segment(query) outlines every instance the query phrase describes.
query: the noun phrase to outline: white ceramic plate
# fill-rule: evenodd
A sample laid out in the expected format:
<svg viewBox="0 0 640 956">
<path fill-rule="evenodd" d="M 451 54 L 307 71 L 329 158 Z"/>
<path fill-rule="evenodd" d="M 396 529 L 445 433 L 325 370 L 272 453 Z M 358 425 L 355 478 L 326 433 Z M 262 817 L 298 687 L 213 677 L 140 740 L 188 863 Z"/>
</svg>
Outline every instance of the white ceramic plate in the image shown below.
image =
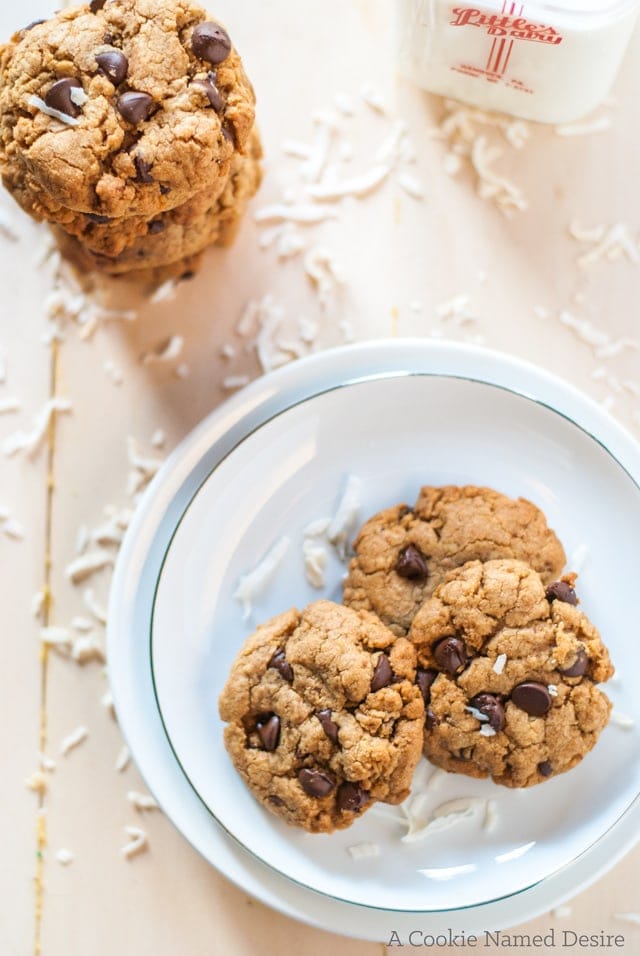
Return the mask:
<svg viewBox="0 0 640 956">
<path fill-rule="evenodd" d="M 522 391 L 557 409 L 597 435 L 608 446 L 610 453 L 634 475 L 640 475 L 640 456 L 635 442 L 601 410 L 571 388 L 526 364 L 478 350 L 406 340 L 360 346 L 316 357 L 263 379 L 221 408 L 189 436 L 162 470 L 137 513 L 118 561 L 110 606 L 108 641 L 110 672 L 121 726 L 150 789 L 186 837 L 223 873 L 268 904 L 314 924 L 368 939 L 388 939 L 392 928 L 403 933 L 419 925 L 417 913 L 391 914 L 356 905 L 345 905 L 293 885 L 240 850 L 215 823 L 182 774 L 165 737 L 154 700 L 148 648 L 139 635 L 149 632 L 154 591 L 167 547 L 182 513 L 212 469 L 239 441 L 266 420 L 298 401 L 350 379 L 394 375 L 399 371 L 425 372 L 483 379 L 517 392 Z M 437 933 L 452 925 L 470 932 L 515 925 L 547 909 L 595 879 L 634 844 L 640 819 L 640 806 L 637 800 L 591 848 L 562 870 L 528 890 L 494 903 L 472 907 L 453 915 L 446 911 L 429 915 L 429 928 Z M 625 524 L 637 508 L 624 515 Z"/>
<path fill-rule="evenodd" d="M 280 410 L 245 428 L 228 449 L 219 448 L 203 474 L 197 494 L 185 500 L 157 582 L 152 630 L 152 664 L 159 707 L 169 741 L 189 782 L 216 820 L 247 850 L 289 879 L 341 901 L 396 911 L 444 911 L 486 903 L 525 890 L 579 857 L 621 818 L 640 790 L 639 735 L 611 725 L 594 751 L 571 773 L 526 791 L 514 791 L 455 775 L 439 776 L 427 799 L 433 809 L 450 800 L 471 796 L 494 803 L 496 824 L 486 829 L 480 803 L 476 814 L 451 829 L 409 846 L 400 839 L 406 828 L 400 810 L 371 810 L 349 830 L 327 836 L 312 836 L 283 824 L 255 801 L 233 769 L 223 746 L 216 701 L 236 652 L 255 624 L 295 604 L 300 607 L 323 595 L 339 600 L 343 567 L 335 557 L 327 572 L 327 588 L 318 592 L 305 581 L 302 557 L 303 529 L 313 520 L 332 514 L 349 473 L 361 480 L 361 518 L 398 501 L 414 501 L 421 484 L 469 483 L 490 485 L 510 495 L 524 495 L 542 507 L 570 554 L 581 551 L 583 608 L 601 629 L 623 671 L 634 674 L 640 664 L 640 649 L 626 623 L 633 619 L 633 584 L 640 572 L 640 491 L 632 478 L 599 440 L 552 407 L 500 385 L 482 381 L 481 367 L 448 375 L 434 374 L 423 360 L 421 371 L 399 363 L 393 373 L 350 375 L 286 401 Z M 273 581 L 247 621 L 233 595 L 239 581 L 285 533 L 292 543 Z M 611 690 L 619 709 L 640 720 L 640 710 L 630 681 L 622 681 Z M 349 846 L 375 843 L 380 855 L 364 860 L 351 857 Z M 303 379 L 304 364 L 289 375 Z M 438 353 L 422 344 L 422 357 Z M 536 385 L 524 376 L 519 388 Z M 358 369 L 358 349 L 350 353 Z M 328 370 L 333 356 L 323 357 Z"/>
</svg>

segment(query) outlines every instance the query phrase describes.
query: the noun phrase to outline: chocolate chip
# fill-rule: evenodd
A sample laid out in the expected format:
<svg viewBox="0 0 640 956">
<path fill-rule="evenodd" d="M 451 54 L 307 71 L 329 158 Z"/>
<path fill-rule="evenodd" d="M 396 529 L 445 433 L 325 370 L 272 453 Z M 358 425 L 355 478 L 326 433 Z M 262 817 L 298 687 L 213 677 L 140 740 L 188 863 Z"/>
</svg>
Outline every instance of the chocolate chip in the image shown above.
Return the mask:
<svg viewBox="0 0 640 956">
<path fill-rule="evenodd" d="M 383 653 L 378 658 L 371 681 L 371 692 L 375 692 L 389 685 L 392 681 L 394 676 L 388 656 Z"/>
<path fill-rule="evenodd" d="M 505 713 L 503 704 L 500 698 L 493 694 L 483 692 L 473 697 L 469 702 L 470 706 L 474 708 L 487 717 L 489 726 L 497 732 L 501 731 L 504 727 L 505 721 Z"/>
<path fill-rule="evenodd" d="M 280 734 L 280 718 L 274 714 L 266 714 L 257 720 L 256 729 L 266 751 L 273 752 L 278 746 Z"/>
<path fill-rule="evenodd" d="M 414 545 L 410 544 L 400 551 L 396 562 L 395 569 L 396 573 L 400 576 L 412 580 L 423 580 L 427 578 L 428 572 L 427 564 L 424 554 Z"/>
<path fill-rule="evenodd" d="M 113 50 L 96 54 L 96 59 L 100 71 L 117 87 L 124 81 L 127 75 L 129 66 L 129 62 L 125 54 L 118 50 Z"/>
<path fill-rule="evenodd" d="M 20 31 L 20 33 L 25 33 L 30 31 L 36 26 L 46 22 L 47 21 L 43 19 L 39 19 L 31 22 Z"/>
<path fill-rule="evenodd" d="M 148 233 L 151 235 L 156 235 L 161 233 L 165 231 L 166 225 L 163 220 L 155 220 L 149 224 L 148 229 Z"/>
<path fill-rule="evenodd" d="M 464 643 L 460 638 L 454 637 L 448 637 L 439 641 L 435 646 L 433 650 L 434 657 L 440 668 L 449 674 L 454 675 L 466 664 L 466 649 Z"/>
<path fill-rule="evenodd" d="M 336 803 L 339 810 L 344 811 L 359 812 L 369 801 L 369 793 L 357 784 L 349 782 L 345 782 L 338 787 L 336 799 Z"/>
<path fill-rule="evenodd" d="M 78 79 L 72 78 L 64 78 L 54 83 L 45 96 L 45 102 L 47 106 L 64 114 L 75 118 L 81 114 L 81 109 L 71 98 L 71 91 L 74 89 L 82 89 L 82 84 Z"/>
<path fill-rule="evenodd" d="M 540 774 L 544 777 L 548 777 L 552 774 L 553 770 L 551 763 L 548 761 L 543 761 L 539 763 L 537 768 Z"/>
<path fill-rule="evenodd" d="M 85 218 L 94 223 L 99 224 L 106 224 L 112 221 L 111 217 L 104 216 L 98 214 L 86 213 Z"/>
<path fill-rule="evenodd" d="M 543 716 L 547 713 L 551 706 L 551 696 L 546 686 L 540 683 L 532 681 L 526 681 L 516 686 L 512 691 L 511 698 L 514 704 L 531 716 Z"/>
<path fill-rule="evenodd" d="M 282 676 L 284 680 L 291 684 L 293 681 L 293 671 L 291 666 L 286 659 L 284 649 L 280 647 L 272 656 L 268 664 L 268 668 L 273 668 Z"/>
<path fill-rule="evenodd" d="M 223 137 L 232 144 L 235 148 L 237 144 L 234 130 L 225 123 L 222 125 L 221 130 Z"/>
<path fill-rule="evenodd" d="M 105 6 L 106 0 L 91 0 L 90 5 L 89 3 L 89 8 L 92 13 L 96 13 L 100 10 Z"/>
<path fill-rule="evenodd" d="M 433 683 L 438 675 L 438 672 L 434 669 L 424 669 L 418 668 L 417 673 L 416 682 L 422 694 L 425 703 L 428 703 L 430 699 L 430 691 Z"/>
<path fill-rule="evenodd" d="M 584 648 L 580 647 L 577 654 L 576 661 L 570 667 L 560 671 L 561 674 L 565 677 L 582 677 L 588 669 L 589 663 L 588 657 Z"/>
<path fill-rule="evenodd" d="M 552 583 L 546 588 L 545 596 L 550 603 L 555 600 L 575 606 L 579 603 L 575 590 L 570 584 L 565 581 L 560 580 Z"/>
<path fill-rule="evenodd" d="M 193 85 L 199 86 L 203 90 L 207 96 L 211 105 L 216 112 L 220 113 L 224 109 L 225 102 L 216 84 L 216 72 L 210 72 L 206 79 L 198 79 L 194 80 Z"/>
<path fill-rule="evenodd" d="M 189 270 L 181 274 L 180 279 L 181 281 L 185 281 L 192 280 L 196 275 L 195 271 Z"/>
<path fill-rule="evenodd" d="M 283 800 L 279 796 L 275 795 L 271 795 L 267 797 L 268 802 L 269 802 L 275 806 L 281 807 L 285 805 Z"/>
<path fill-rule="evenodd" d="M 431 730 L 436 725 L 440 724 L 440 718 L 436 716 L 433 710 L 428 706 L 426 713 L 425 725 L 427 730 Z"/>
<path fill-rule="evenodd" d="M 232 46 L 229 36 L 221 26 L 214 22 L 209 21 L 198 24 L 193 31 L 191 42 L 193 51 L 198 58 L 205 60 L 214 65 L 221 63 L 228 57 Z"/>
<path fill-rule="evenodd" d="M 168 195 L 171 191 L 169 186 L 164 185 L 160 185 L 160 192 L 164 197 L 164 195 Z"/>
<path fill-rule="evenodd" d="M 332 720 L 330 708 L 314 712 L 318 719 L 327 737 L 334 743 L 338 744 L 338 736 L 339 730 L 338 725 Z"/>
<path fill-rule="evenodd" d="M 134 163 L 136 170 L 136 181 L 145 184 L 154 183 L 154 178 L 150 174 L 152 167 L 144 158 L 137 154 L 134 158 Z"/>
<path fill-rule="evenodd" d="M 335 778 L 328 772 L 304 768 L 298 772 L 298 780 L 305 792 L 312 797 L 323 797 L 328 795 L 335 787 Z"/>
<path fill-rule="evenodd" d="M 153 106 L 153 100 L 151 96 L 145 93 L 136 91 L 127 91 L 118 97 L 116 105 L 118 110 L 125 120 L 133 125 L 138 125 L 147 119 Z"/>
</svg>

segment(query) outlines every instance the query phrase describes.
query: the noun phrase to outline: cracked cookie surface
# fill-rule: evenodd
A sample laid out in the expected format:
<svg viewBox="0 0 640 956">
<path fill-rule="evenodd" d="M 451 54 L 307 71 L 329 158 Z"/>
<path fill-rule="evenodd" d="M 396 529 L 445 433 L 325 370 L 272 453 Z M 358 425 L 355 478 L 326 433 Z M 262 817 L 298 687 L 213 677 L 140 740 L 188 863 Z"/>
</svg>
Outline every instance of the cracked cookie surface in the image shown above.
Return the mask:
<svg viewBox="0 0 640 956">
<path fill-rule="evenodd" d="M 472 562 L 451 573 L 416 615 L 409 635 L 418 653 L 418 678 L 427 706 L 424 752 L 429 760 L 443 769 L 476 777 L 491 777 L 495 782 L 512 787 L 526 787 L 571 769 L 592 749 L 609 718 L 611 703 L 596 685 L 611 678 L 614 669 L 597 629 L 575 605 L 574 574 L 546 587 L 536 571 L 519 561 L 496 560 L 485 563 Z"/>
<path fill-rule="evenodd" d="M 108 0 L 98 3 L 58 13 L 53 19 L 21 31 L 0 52 L 0 169 L 7 187 L 23 205 L 32 205 L 44 219 L 56 219 L 61 207 L 99 217 L 152 216 L 186 202 L 193 194 L 195 182 L 200 190 L 226 180 L 234 153 L 244 151 L 254 122 L 255 94 L 233 46 L 215 48 L 212 37 L 201 36 L 205 28 L 215 26 L 201 7 L 187 0 Z M 63 116 L 48 115 L 52 108 Z"/>
<path fill-rule="evenodd" d="M 145 233 L 139 237 L 125 227 L 135 220 L 123 220 L 124 230 L 117 226 L 98 225 L 87 227 L 79 240 L 65 231 L 55 226 L 54 233 L 63 254 L 83 270 L 96 271 L 111 275 L 136 274 L 141 270 L 155 270 L 189 260 L 211 244 L 226 245 L 232 242 L 247 205 L 259 187 L 262 174 L 260 160 L 262 154 L 259 135 L 254 131 L 251 136 L 248 155 L 234 157 L 229 179 L 220 195 L 200 193 L 191 201 L 156 217 L 144 227 Z M 179 267 L 176 274 L 182 274 Z"/>
<path fill-rule="evenodd" d="M 560 575 L 566 560 L 562 546 L 555 534 L 547 525 L 544 515 L 535 505 L 523 498 L 512 499 L 489 488 L 470 486 L 425 487 L 421 490 L 414 508 L 398 505 L 380 512 L 367 521 L 359 532 L 354 543 L 355 555 L 350 564 L 343 594 L 344 603 L 354 608 L 371 610 L 398 635 L 406 634 L 417 611 L 449 571 L 471 560 L 487 561 L 498 558 L 511 558 L 525 561 L 541 574 L 545 581 L 551 581 Z"/>
<path fill-rule="evenodd" d="M 421 754 L 424 718 L 423 698 L 415 684 L 415 651 L 407 639 L 398 639 L 371 614 L 354 611 L 328 601 L 318 601 L 301 612 L 293 609 L 260 626 L 245 643 L 235 661 L 219 702 L 220 716 L 227 724 L 223 738 L 233 763 L 253 793 L 265 807 L 289 823 L 314 832 L 327 832 L 348 826 L 376 800 L 398 804 L 408 795 L 412 775 Z"/>
</svg>

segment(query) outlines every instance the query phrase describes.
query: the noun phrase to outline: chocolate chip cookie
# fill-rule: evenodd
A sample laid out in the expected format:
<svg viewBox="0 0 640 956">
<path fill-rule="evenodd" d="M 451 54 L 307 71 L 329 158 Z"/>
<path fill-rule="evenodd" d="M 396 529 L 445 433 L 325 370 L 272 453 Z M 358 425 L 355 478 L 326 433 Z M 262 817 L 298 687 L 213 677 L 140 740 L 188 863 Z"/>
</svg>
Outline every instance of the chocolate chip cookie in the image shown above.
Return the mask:
<svg viewBox="0 0 640 956">
<path fill-rule="evenodd" d="M 219 701 L 221 719 L 227 723 L 223 739 L 234 765 L 258 800 L 283 820 L 313 832 L 328 832 L 348 826 L 376 800 L 398 804 L 408 795 L 412 775 L 421 753 L 424 718 L 423 698 L 415 682 L 415 650 L 407 639 L 398 639 L 372 615 L 320 600 L 300 612 L 294 609 L 280 615 L 261 627 L 246 641 L 233 666 Z"/>
<path fill-rule="evenodd" d="M 134 230 L 127 230 L 124 235 L 119 225 L 91 225 L 86 227 L 80 240 L 68 235 L 66 229 L 54 228 L 54 233 L 63 253 L 81 269 L 101 272 L 111 275 L 134 273 L 140 270 L 154 270 L 192 257 L 211 244 L 226 245 L 232 241 L 247 204 L 259 187 L 262 175 L 260 161 L 262 153 L 258 134 L 254 131 L 251 136 L 248 155 L 234 157 L 231 174 L 221 194 L 211 196 L 201 192 L 190 202 L 157 216 L 146 225 L 144 234 L 136 238 Z M 125 227 L 132 220 L 124 220 Z"/>
<path fill-rule="evenodd" d="M 539 574 L 521 561 L 495 560 L 484 563 L 474 561 L 450 573 L 416 614 L 409 634 L 418 654 L 418 680 L 427 706 L 424 752 L 428 759 L 443 769 L 476 777 L 491 777 L 497 783 L 512 787 L 528 787 L 571 769 L 592 749 L 608 720 L 611 703 L 596 685 L 614 674 L 609 655 L 596 628 L 578 608 L 573 574 L 545 586 Z"/>
<path fill-rule="evenodd" d="M 528 562 L 548 583 L 559 576 L 566 561 L 563 547 L 538 508 L 524 498 L 512 499 L 489 488 L 470 486 L 425 487 L 421 490 L 415 506 L 398 505 L 378 513 L 363 525 L 354 543 L 355 551 L 344 586 L 344 602 L 353 608 L 371 610 L 398 635 L 406 634 L 417 611 L 449 571 L 471 560 L 487 561 L 498 558 L 513 558 Z"/>
<path fill-rule="evenodd" d="M 151 217 L 189 201 L 196 190 L 214 187 L 227 179 L 233 155 L 244 152 L 254 123 L 254 92 L 227 32 L 191 0 L 94 0 L 90 5 L 63 11 L 50 20 L 19 32 L 0 52 L 0 170 L 8 189 L 16 191 L 24 206 L 29 195 L 52 220 L 61 207 L 98 218 Z"/>
</svg>

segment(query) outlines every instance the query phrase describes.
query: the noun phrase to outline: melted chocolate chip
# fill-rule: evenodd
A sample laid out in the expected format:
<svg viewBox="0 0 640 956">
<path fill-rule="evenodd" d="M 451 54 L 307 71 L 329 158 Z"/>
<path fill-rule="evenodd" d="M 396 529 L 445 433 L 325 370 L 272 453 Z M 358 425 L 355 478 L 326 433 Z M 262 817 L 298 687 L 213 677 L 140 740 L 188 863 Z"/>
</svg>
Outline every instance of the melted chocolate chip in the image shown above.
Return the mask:
<svg viewBox="0 0 640 956">
<path fill-rule="evenodd" d="M 148 184 L 153 183 L 154 179 L 151 173 L 152 166 L 144 158 L 137 154 L 134 158 L 134 163 L 136 170 L 136 181 L 141 183 Z"/>
<path fill-rule="evenodd" d="M 232 144 L 235 148 L 237 144 L 234 130 L 225 123 L 222 125 L 221 130 L 223 137 Z"/>
<path fill-rule="evenodd" d="M 338 725 L 332 720 L 330 709 L 324 709 L 315 712 L 315 715 L 318 719 L 326 735 L 334 744 L 338 744 L 338 736 L 339 730 Z"/>
<path fill-rule="evenodd" d="M 326 796 L 334 790 L 336 784 L 333 775 L 328 772 L 304 768 L 298 772 L 298 780 L 304 791 L 309 795 L 313 797 L 322 797 Z"/>
<path fill-rule="evenodd" d="M 377 691 L 389 685 L 392 681 L 394 676 L 388 656 L 382 653 L 379 657 L 375 667 L 371 682 L 371 692 Z"/>
<path fill-rule="evenodd" d="M 112 221 L 111 217 L 106 216 L 102 215 L 89 213 L 85 213 L 85 218 L 94 223 L 99 224 L 106 224 Z"/>
<path fill-rule="evenodd" d="M 267 797 L 268 802 L 272 803 L 275 806 L 281 807 L 285 805 L 283 800 L 279 796 L 275 795 L 271 795 Z"/>
<path fill-rule="evenodd" d="M 162 220 L 156 220 L 149 223 L 148 230 L 149 235 L 156 235 L 161 233 L 165 231 L 166 227 L 166 223 Z"/>
<path fill-rule="evenodd" d="M 71 98 L 71 91 L 74 89 L 82 89 L 82 84 L 78 79 L 72 78 L 65 78 L 55 82 L 44 97 L 47 106 L 71 117 L 77 117 L 82 113 L 81 109 Z"/>
<path fill-rule="evenodd" d="M 563 676 L 571 678 L 576 677 L 580 677 L 584 675 L 588 669 L 589 663 L 588 657 L 584 648 L 580 646 L 575 662 L 570 667 L 560 671 Z"/>
<path fill-rule="evenodd" d="M 272 656 L 269 662 L 268 667 L 276 670 L 282 676 L 284 680 L 291 684 L 293 681 L 293 671 L 291 666 L 286 659 L 284 649 L 280 647 Z"/>
<path fill-rule="evenodd" d="M 418 668 L 417 673 L 416 682 L 422 694 L 425 704 L 429 702 L 430 698 L 430 691 L 433 683 L 438 675 L 438 672 L 434 669 L 424 669 Z"/>
<path fill-rule="evenodd" d="M 540 774 L 544 777 L 548 777 L 552 774 L 553 770 L 551 763 L 548 761 L 543 761 L 539 763 L 537 768 Z"/>
<path fill-rule="evenodd" d="M 404 548 L 399 552 L 395 567 L 396 573 L 400 576 L 410 580 L 423 580 L 427 578 L 428 574 L 427 562 L 423 553 L 414 545 L 410 544 Z"/>
<path fill-rule="evenodd" d="M 30 31 L 36 26 L 46 22 L 47 21 L 43 19 L 39 19 L 31 22 L 20 31 L 21 33 L 25 33 Z"/>
<path fill-rule="evenodd" d="M 90 11 L 95 14 L 105 6 L 106 0 L 91 0 L 89 7 Z"/>
<path fill-rule="evenodd" d="M 465 644 L 460 638 L 454 637 L 448 637 L 439 641 L 435 646 L 433 650 L 434 657 L 439 667 L 447 673 L 453 675 L 457 673 L 466 663 L 467 658 Z"/>
<path fill-rule="evenodd" d="M 532 681 L 527 681 L 516 686 L 512 691 L 511 698 L 514 704 L 531 716 L 543 716 L 547 713 L 551 706 L 551 696 L 546 686 L 540 683 Z"/>
<path fill-rule="evenodd" d="M 196 277 L 194 276 L 196 275 L 195 271 L 189 270 L 181 274 L 180 279 L 182 281 L 186 281 L 191 280 Z"/>
<path fill-rule="evenodd" d="M 160 192 L 163 196 L 169 194 L 171 190 L 170 191 L 170 187 L 161 184 L 160 187 Z"/>
<path fill-rule="evenodd" d="M 209 100 L 210 104 L 218 114 L 224 109 L 225 102 L 216 84 L 216 72 L 210 72 L 206 78 L 194 80 L 193 85 L 199 86 L 205 93 Z"/>
<path fill-rule="evenodd" d="M 213 65 L 223 62 L 228 56 L 231 50 L 231 41 L 225 30 L 215 22 L 208 21 L 198 24 L 193 31 L 191 43 L 194 54 L 199 58 L 207 61 Z"/>
<path fill-rule="evenodd" d="M 273 752 L 278 746 L 280 735 L 280 718 L 274 714 L 266 714 L 257 720 L 256 729 L 266 751 Z"/>
<path fill-rule="evenodd" d="M 505 712 L 503 704 L 500 698 L 496 695 L 484 692 L 476 695 L 469 701 L 470 706 L 474 708 L 487 717 L 489 726 L 497 732 L 501 731 L 504 727 L 505 721 Z"/>
<path fill-rule="evenodd" d="M 129 62 L 126 56 L 120 50 L 112 50 L 103 52 L 96 54 L 96 61 L 101 72 L 117 87 L 124 81 L 127 76 L 129 66 Z"/>
<path fill-rule="evenodd" d="M 575 590 L 570 584 L 565 581 L 560 580 L 552 583 L 546 588 L 545 595 L 548 601 L 552 602 L 555 600 L 575 606 L 579 603 Z"/>
<path fill-rule="evenodd" d="M 150 114 L 153 106 L 153 100 L 150 95 L 142 92 L 134 91 L 127 91 L 118 97 L 116 105 L 118 110 L 124 119 L 133 125 L 138 125 L 146 120 Z"/>
<path fill-rule="evenodd" d="M 359 812 L 369 801 L 369 793 L 363 789 L 360 785 L 349 782 L 344 782 L 338 789 L 336 797 L 336 803 L 339 810 L 344 811 Z"/>
</svg>

